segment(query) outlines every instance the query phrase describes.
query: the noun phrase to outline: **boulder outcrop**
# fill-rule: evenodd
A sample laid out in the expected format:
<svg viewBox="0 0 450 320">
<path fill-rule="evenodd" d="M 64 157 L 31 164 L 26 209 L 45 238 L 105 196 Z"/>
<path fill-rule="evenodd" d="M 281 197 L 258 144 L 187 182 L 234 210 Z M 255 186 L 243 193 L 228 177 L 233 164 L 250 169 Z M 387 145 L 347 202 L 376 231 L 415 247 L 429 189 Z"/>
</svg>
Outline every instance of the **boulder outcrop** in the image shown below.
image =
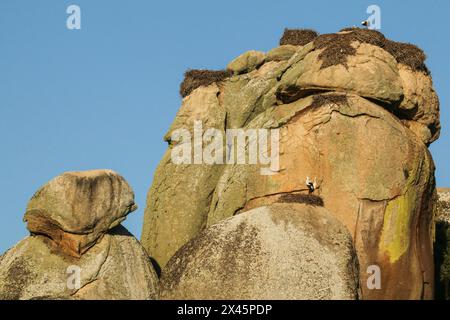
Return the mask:
<svg viewBox="0 0 450 320">
<path fill-rule="evenodd" d="M 249 128 L 259 128 L 269 124 L 269 128 L 280 128 L 280 170 L 278 174 L 266 176 L 259 174 L 260 166 L 230 165 L 223 170 L 224 183 L 219 183 L 212 198 L 207 225 L 216 223 L 237 213 L 278 201 L 279 197 L 286 194 L 307 194 L 309 190 L 305 183 L 306 177 L 317 177 L 319 187 L 313 192 L 323 198 L 324 206 L 348 228 L 354 239 L 361 267 L 361 280 L 364 284 L 368 276 L 366 269 L 372 265 L 378 265 L 382 271 L 383 289 L 372 290 L 362 287 L 362 298 L 378 298 L 387 297 L 407 299 L 421 297 L 424 289 L 431 298 L 433 289 L 425 284 L 432 283 L 433 274 L 431 229 L 433 225 L 433 214 L 434 166 L 427 148 L 414 134 L 386 110 L 371 102 L 356 95 L 329 93 L 301 99 L 293 103 L 268 110 L 257 117 L 249 124 Z M 389 282 L 389 278 L 404 279 L 403 281 Z"/>
<path fill-rule="evenodd" d="M 432 299 L 434 290 L 433 236 L 434 225 L 433 214 L 436 197 L 433 161 L 427 147 L 440 136 L 439 104 L 422 51 L 414 45 L 391 41 L 377 31 L 349 28 L 334 34 L 321 35 L 307 30 L 286 31 L 280 47 L 269 51 L 261 65 L 244 68 L 207 86 L 198 86 L 186 97 L 166 137 L 169 147 L 157 171 L 148 196 L 142 239 L 145 248 L 164 267 L 177 250 L 208 227 L 252 209 L 272 205 L 282 197 L 314 194 L 321 197 L 325 208 L 347 228 L 352 236 L 360 264 L 361 299 Z M 261 175 L 261 165 L 223 164 L 219 165 L 195 164 L 174 165 L 169 158 L 177 143 L 170 139 L 175 129 L 184 128 L 190 131 L 195 120 L 202 121 L 201 134 L 212 127 L 224 133 L 229 129 L 278 129 L 280 133 L 279 146 L 279 170 L 270 175 Z M 367 269 L 375 264 L 381 271 L 381 289 L 369 289 L 365 284 L 368 279 Z M 314 188 L 304 182 L 309 178 L 316 180 Z M 203 148 L 208 144 L 200 139 L 199 143 Z M 245 151 L 251 152 L 248 142 Z"/>
<path fill-rule="evenodd" d="M 225 70 L 188 70 L 180 87 L 182 105 L 164 138 L 169 145 L 156 171 L 147 199 L 141 245 L 121 224 L 136 207 L 133 190 L 123 177 L 110 169 L 64 173 L 42 186 L 29 201 L 24 217 L 30 234 L 0 257 L 0 299 L 389 299 L 450 299 L 450 189 L 436 189 L 433 160 L 427 147 L 440 135 L 439 102 L 422 50 L 412 44 L 394 42 L 375 30 L 347 28 L 336 33 L 320 35 L 312 30 L 286 29 L 278 46 L 266 53 L 253 50 L 243 53 L 229 63 Z M 155 270 L 162 268 L 160 282 Z"/>
<path fill-rule="evenodd" d="M 161 294 L 163 299 L 220 299 L 224 300 L 249 299 L 358 299 L 359 283 L 358 263 L 351 236 L 345 227 L 324 208 L 298 203 L 277 203 L 269 206 L 259 207 L 235 216 L 209 227 L 185 245 L 171 258 L 163 272 L 161 282 Z"/>
<path fill-rule="evenodd" d="M 24 216 L 24 220 L 30 233 L 43 235 L 52 240 L 59 249 L 78 257 L 87 250 L 99 240 L 106 231 L 120 224 L 130 212 L 134 211 L 137 207 L 134 201 L 134 193 L 126 181 L 119 175 L 112 171 L 106 170 L 95 170 L 80 172 L 67 172 L 55 178 L 40 188 L 33 196 L 29 202 Z"/>
<path fill-rule="evenodd" d="M 136 209 L 133 191 L 123 177 L 109 170 L 90 171 L 65 173 L 52 180 L 37 191 L 28 204 L 24 219 L 31 234 L 5 253 L 0 259 L 0 299 L 158 299 L 158 280 L 149 257 L 141 245 L 120 223 L 125 219 L 127 214 Z"/>
</svg>

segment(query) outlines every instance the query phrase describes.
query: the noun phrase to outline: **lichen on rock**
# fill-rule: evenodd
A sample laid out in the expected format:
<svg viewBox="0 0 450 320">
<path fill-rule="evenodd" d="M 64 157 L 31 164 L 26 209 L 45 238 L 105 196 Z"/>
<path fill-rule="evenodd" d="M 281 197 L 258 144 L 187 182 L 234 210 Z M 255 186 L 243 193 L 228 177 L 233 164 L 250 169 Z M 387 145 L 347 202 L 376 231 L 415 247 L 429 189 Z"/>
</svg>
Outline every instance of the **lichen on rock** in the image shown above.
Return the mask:
<svg viewBox="0 0 450 320">
<path fill-rule="evenodd" d="M 154 299 L 158 298 L 158 280 L 148 255 L 140 244 L 120 223 L 125 219 L 127 214 L 136 209 L 133 191 L 123 177 L 110 170 L 96 170 L 80 172 L 67 172 L 55 178 L 40 188 L 30 200 L 24 219 L 31 234 L 6 252 L 0 259 L 0 299 Z"/>
<path fill-rule="evenodd" d="M 358 265 L 350 234 L 344 226 L 323 208 L 294 203 L 282 203 L 264 207 L 260 207 L 230 218 L 208 228 L 181 248 L 172 258 L 163 271 L 161 282 L 161 294 L 163 299 L 219 299 L 224 300 L 247 299 L 357 299 L 359 294 Z"/>
<path fill-rule="evenodd" d="M 290 31 L 285 33 L 279 47 L 270 51 L 256 63 L 248 64 L 249 52 L 238 59 L 243 67 L 235 68 L 233 76 L 210 85 L 201 87 L 186 98 L 171 128 L 191 127 L 192 119 L 198 119 L 223 132 L 230 128 L 280 130 L 280 169 L 271 176 L 260 175 L 260 165 L 187 166 L 182 169 L 169 163 L 170 146 L 158 170 L 148 198 L 142 239 L 145 247 L 163 268 L 181 247 L 207 228 L 254 209 L 279 203 L 292 204 L 301 202 L 325 208 L 350 231 L 360 264 L 360 280 L 363 285 L 368 279 L 367 268 L 377 264 L 381 269 L 382 290 L 373 290 L 361 285 L 361 299 L 432 299 L 434 292 L 433 240 L 435 197 L 434 163 L 427 147 L 440 136 L 439 101 L 433 88 L 431 76 L 425 64 L 425 53 L 414 45 L 395 42 L 386 38 L 378 31 L 355 28 L 346 28 L 334 34 L 319 35 L 311 32 Z M 305 177 L 317 177 L 321 182 L 320 187 L 312 192 L 305 183 Z M 169 173 L 177 172 L 175 181 Z M 184 195 L 181 190 L 194 190 Z M 175 194 L 178 201 L 171 203 Z"/>
</svg>

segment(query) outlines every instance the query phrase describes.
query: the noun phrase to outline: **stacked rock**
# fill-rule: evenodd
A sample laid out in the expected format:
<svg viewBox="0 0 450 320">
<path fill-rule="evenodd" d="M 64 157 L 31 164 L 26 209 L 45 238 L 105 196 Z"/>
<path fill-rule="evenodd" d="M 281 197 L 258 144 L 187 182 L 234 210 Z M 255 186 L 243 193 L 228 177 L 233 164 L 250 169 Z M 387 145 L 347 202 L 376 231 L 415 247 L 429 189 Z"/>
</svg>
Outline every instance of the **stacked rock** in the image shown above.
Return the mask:
<svg viewBox="0 0 450 320">
<path fill-rule="evenodd" d="M 157 277 L 147 254 L 136 239 L 120 224 L 130 212 L 136 210 L 133 191 L 123 177 L 109 169 L 79 172 L 67 172 L 53 179 L 38 190 L 29 202 L 24 218 L 31 235 L 20 242 L 1 257 L 0 264 L 0 299 L 153 299 L 158 296 Z"/>
</svg>

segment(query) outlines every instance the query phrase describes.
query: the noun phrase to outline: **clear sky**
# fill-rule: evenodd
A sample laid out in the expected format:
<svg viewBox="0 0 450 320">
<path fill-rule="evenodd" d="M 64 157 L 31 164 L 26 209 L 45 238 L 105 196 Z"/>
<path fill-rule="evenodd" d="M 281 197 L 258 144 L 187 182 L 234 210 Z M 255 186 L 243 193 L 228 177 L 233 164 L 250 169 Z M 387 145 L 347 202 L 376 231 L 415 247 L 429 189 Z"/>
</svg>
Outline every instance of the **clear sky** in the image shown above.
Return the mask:
<svg viewBox="0 0 450 320">
<path fill-rule="evenodd" d="M 22 219 L 28 199 L 41 185 L 64 171 L 110 168 L 122 174 L 134 188 L 139 209 L 128 217 L 125 226 L 140 239 L 146 195 L 155 169 L 166 147 L 162 139 L 180 105 L 178 90 L 184 71 L 188 68 L 223 69 L 235 56 L 252 49 L 266 51 L 276 46 L 284 28 L 313 28 L 322 33 L 334 32 L 346 26 L 357 25 L 368 16 L 366 9 L 368 5 L 375 4 L 381 7 L 381 31 L 392 40 L 415 43 L 425 50 L 441 104 L 442 137 L 430 147 L 438 170 L 436 174 L 438 186 L 450 186 L 450 142 L 447 127 L 449 123 L 450 40 L 450 1 L 262 1 L 228 1 L 70 0 L 0 0 L 0 254 L 28 234 Z M 81 7 L 81 30 L 67 30 L 66 25 L 66 9 L 71 3 Z"/>
</svg>

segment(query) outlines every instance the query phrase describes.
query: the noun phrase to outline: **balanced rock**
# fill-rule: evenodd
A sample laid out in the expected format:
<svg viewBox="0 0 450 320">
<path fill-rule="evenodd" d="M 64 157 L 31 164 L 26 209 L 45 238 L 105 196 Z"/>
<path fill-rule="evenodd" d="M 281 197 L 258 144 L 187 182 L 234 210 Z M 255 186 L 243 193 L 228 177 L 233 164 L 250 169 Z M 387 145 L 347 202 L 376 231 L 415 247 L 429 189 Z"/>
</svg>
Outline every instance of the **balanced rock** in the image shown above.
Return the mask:
<svg viewBox="0 0 450 320">
<path fill-rule="evenodd" d="M 161 282 L 162 299 L 221 299 L 225 300 L 244 299 L 356 299 L 358 295 L 358 268 L 356 254 L 352 244 L 351 236 L 345 227 L 324 208 L 296 203 L 280 203 L 254 209 L 228 219 L 206 229 L 180 249 L 169 262 L 163 272 Z"/>
<path fill-rule="evenodd" d="M 44 236 L 39 235 L 27 237 L 4 254 L 0 261 L 0 300 L 35 299 L 86 299 L 90 300 L 103 299 L 156 299 L 158 295 L 158 279 L 146 253 L 137 240 L 122 226 L 117 226 L 106 233 L 104 237 L 94 246 L 79 258 L 70 257 L 58 254 L 52 251 L 48 243 L 49 239 Z"/>
<path fill-rule="evenodd" d="M 293 64 L 290 68 L 283 76 L 281 80 L 278 95 L 283 102 L 289 102 L 294 101 L 300 97 L 313 90 L 318 91 L 328 91 L 339 90 L 357 94 L 364 97 L 392 102 L 394 103 L 400 101 L 403 93 L 401 79 L 397 67 L 397 63 L 393 56 L 384 50 L 376 46 L 364 43 L 352 42 L 351 47 L 355 49 L 355 54 L 348 57 L 345 65 L 338 63 L 325 67 L 321 58 L 326 48 L 312 51 L 299 61 Z M 319 37 L 316 41 L 322 38 Z"/>
<path fill-rule="evenodd" d="M 28 204 L 24 219 L 27 223 L 28 230 L 33 234 L 40 234 L 49 237 L 59 249 L 78 257 L 97 242 L 106 231 L 120 224 L 130 212 L 134 211 L 137 207 L 134 201 L 134 193 L 126 181 L 118 174 L 109 170 L 93 170 L 95 171 L 71 172 L 65 173 L 55 178 L 40 188 L 31 199 Z"/>
<path fill-rule="evenodd" d="M 149 256 L 140 244 L 120 223 L 125 219 L 127 214 L 136 209 L 133 191 L 123 177 L 110 170 L 96 170 L 81 172 L 69 172 L 56 177 L 37 191 L 30 201 L 24 219 L 31 234 L 0 257 L 0 299 L 158 299 L 158 280 Z"/>
</svg>

